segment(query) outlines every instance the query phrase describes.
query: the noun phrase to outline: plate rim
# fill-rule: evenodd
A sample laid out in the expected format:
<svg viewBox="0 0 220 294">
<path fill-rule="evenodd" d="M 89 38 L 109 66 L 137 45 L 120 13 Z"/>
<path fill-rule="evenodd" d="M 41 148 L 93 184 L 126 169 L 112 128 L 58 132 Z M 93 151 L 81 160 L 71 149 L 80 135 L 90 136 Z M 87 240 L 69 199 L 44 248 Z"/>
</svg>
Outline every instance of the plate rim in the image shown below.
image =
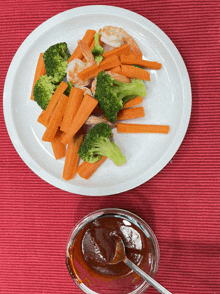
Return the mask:
<svg viewBox="0 0 220 294">
<path fill-rule="evenodd" d="M 106 196 L 125 192 L 135 188 L 147 182 L 161 171 L 170 161 L 176 153 L 181 145 L 187 131 L 191 115 L 192 99 L 191 85 L 188 72 L 182 56 L 170 38 L 155 24 L 145 17 L 133 11 L 122 8 L 109 5 L 88 5 L 74 8 L 59 13 L 49 18 L 34 29 L 25 39 L 19 47 L 14 56 L 9 66 L 5 80 L 3 92 L 3 111 L 6 127 L 11 141 L 18 154 L 27 166 L 39 177 L 46 182 L 57 188 L 67 192 L 87 196 Z M 15 128 L 13 128 L 13 122 L 11 104 L 11 95 L 7 95 L 8 87 L 10 92 L 10 80 L 12 73 L 16 71 L 22 57 L 23 57 L 28 49 L 28 45 L 32 43 L 36 37 L 41 35 L 41 31 L 45 28 L 48 30 L 56 24 L 73 17 L 85 13 L 85 9 L 88 14 L 105 14 L 125 17 L 134 21 L 138 21 L 141 20 L 141 25 L 145 28 L 147 24 L 163 38 L 164 44 L 168 44 L 175 56 L 173 56 L 174 62 L 178 61 L 178 65 L 177 69 L 181 68 L 181 80 L 184 79 L 183 98 L 187 100 L 187 103 L 183 103 L 183 114 L 179 126 L 178 131 L 175 135 L 171 144 L 161 158 L 150 169 L 151 173 L 146 176 L 146 172 L 141 174 L 136 180 L 129 181 L 129 187 L 127 182 L 111 186 L 111 193 L 108 186 L 108 192 L 102 187 L 98 188 L 88 187 L 81 187 L 59 180 L 41 168 L 32 158 L 23 146 L 20 140 Z"/>
</svg>

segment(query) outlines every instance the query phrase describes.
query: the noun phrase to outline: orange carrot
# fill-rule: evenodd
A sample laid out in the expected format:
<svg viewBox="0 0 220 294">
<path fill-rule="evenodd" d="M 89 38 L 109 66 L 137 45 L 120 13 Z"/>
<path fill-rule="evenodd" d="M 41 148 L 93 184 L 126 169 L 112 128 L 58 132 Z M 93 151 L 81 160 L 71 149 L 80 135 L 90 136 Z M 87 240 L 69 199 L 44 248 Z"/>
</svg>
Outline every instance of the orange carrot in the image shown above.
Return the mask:
<svg viewBox="0 0 220 294">
<path fill-rule="evenodd" d="M 95 172 L 104 162 L 104 161 L 108 158 L 103 156 L 100 160 L 94 163 L 85 162 L 85 161 L 80 164 L 77 169 L 77 174 L 78 172 L 79 176 L 87 180 L 92 176 Z"/>
<path fill-rule="evenodd" d="M 61 140 L 65 133 L 63 132 L 58 128 L 58 129 L 54 138 L 51 143 L 51 144 L 55 158 L 55 159 L 59 160 L 58 159 L 65 157 L 66 151 L 66 147 L 62 142 L 61 144 Z"/>
<path fill-rule="evenodd" d="M 44 53 L 40 53 L 40 57 L 39 55 L 38 61 L 35 72 L 34 80 L 33 82 L 32 91 L 30 99 L 33 100 L 34 100 L 33 91 L 36 81 L 40 78 L 41 75 L 45 75 L 46 74 L 46 70 L 44 65 L 43 54 Z"/>
<path fill-rule="evenodd" d="M 84 40 L 88 46 L 90 46 L 94 39 L 94 36 L 96 32 L 95 30 L 87 30 L 83 38 L 82 37 L 83 42 Z M 74 59 L 83 59 L 83 55 L 78 45 L 72 54 L 68 61 L 68 63 Z"/>
<path fill-rule="evenodd" d="M 126 108 L 119 111 L 117 116 L 117 120 L 124 120 L 137 118 L 144 117 L 145 115 L 144 108 L 142 107 L 136 107 L 134 108 Z"/>
<path fill-rule="evenodd" d="M 138 124 L 134 124 L 118 123 L 117 126 L 117 132 L 122 133 L 159 133 L 168 134 L 169 132 L 169 126 L 167 125 L 154 125 Z"/>
<path fill-rule="evenodd" d="M 121 66 L 120 65 L 109 69 L 109 71 L 116 73 L 121 74 Z"/>
<path fill-rule="evenodd" d="M 89 116 L 97 105 L 98 103 L 98 101 L 91 96 L 87 94 L 86 94 L 83 99 L 75 116 L 73 119 L 71 124 L 66 134 L 62 140 L 61 142 L 65 144 L 68 144 L 73 136 L 74 136 L 83 125 L 88 118 Z"/>
<path fill-rule="evenodd" d="M 46 109 L 42 114 L 41 112 L 40 118 L 38 118 L 43 125 L 47 125 L 56 106 L 61 96 L 64 92 L 68 86 L 68 84 L 62 81 L 61 82 L 59 85 L 51 98 L 49 103 Z"/>
<path fill-rule="evenodd" d="M 125 44 L 120 47 L 116 48 L 115 48 L 107 52 L 103 53 L 103 57 L 106 58 L 107 58 L 114 55 L 119 56 L 123 54 L 123 55 L 127 55 L 131 54 L 130 48 L 128 44 Z"/>
<path fill-rule="evenodd" d="M 63 132 L 67 132 L 68 129 L 72 121 L 78 110 L 83 98 L 84 92 L 83 90 L 78 88 L 72 87 L 70 93 L 66 108 L 64 114 L 64 115 L 60 128 Z"/>
<path fill-rule="evenodd" d="M 129 54 L 131 55 L 121 55 L 120 58 L 122 64 L 132 65 L 132 64 L 141 66 L 145 68 L 150 69 L 159 70 L 161 68 L 162 64 L 157 62 L 149 61 L 141 59 L 143 58 L 138 58 L 133 54 Z"/>
<path fill-rule="evenodd" d="M 93 77 L 97 76 L 99 72 L 100 72 L 107 69 L 120 65 L 120 61 L 118 57 L 115 55 L 112 56 L 103 60 L 99 65 L 95 64 L 85 69 L 78 74 L 78 77 L 83 81 L 84 81 Z"/>
<path fill-rule="evenodd" d="M 67 180 L 73 179 L 76 173 L 79 157 L 78 152 L 79 148 L 81 145 L 83 141 L 83 134 L 76 134 L 69 143 L 67 147 L 67 151 L 65 160 L 63 172 L 63 176 L 64 180 L 69 181 Z"/>
<path fill-rule="evenodd" d="M 125 108 L 129 108 L 137 105 L 143 102 L 143 97 L 136 97 L 126 102 L 123 107 L 125 110 Z"/>
<path fill-rule="evenodd" d="M 52 141 L 54 138 L 63 118 L 64 113 L 68 99 L 69 97 L 64 94 L 62 94 L 62 95 L 54 110 L 53 114 L 52 114 L 46 129 L 42 138 L 43 141 L 52 142 Z"/>
<path fill-rule="evenodd" d="M 44 111 L 45 113 L 44 109 L 39 116 L 37 120 L 37 121 L 46 127 L 47 125 L 47 124 L 44 118 L 45 114 Z"/>
<path fill-rule="evenodd" d="M 93 40 L 90 46 L 89 45 L 91 52 L 92 50 L 95 45 L 95 39 L 93 39 Z M 103 42 L 101 40 L 101 34 L 99 37 L 99 43 L 102 47 Z M 84 62 L 86 62 L 86 60 L 84 56 L 82 60 Z M 101 28 L 98 32 L 100 33 L 101 32 Z"/>
<path fill-rule="evenodd" d="M 121 74 L 130 78 L 139 79 L 143 80 L 150 81 L 150 73 L 143 69 L 135 67 L 136 66 L 128 65 L 121 65 Z"/>
</svg>

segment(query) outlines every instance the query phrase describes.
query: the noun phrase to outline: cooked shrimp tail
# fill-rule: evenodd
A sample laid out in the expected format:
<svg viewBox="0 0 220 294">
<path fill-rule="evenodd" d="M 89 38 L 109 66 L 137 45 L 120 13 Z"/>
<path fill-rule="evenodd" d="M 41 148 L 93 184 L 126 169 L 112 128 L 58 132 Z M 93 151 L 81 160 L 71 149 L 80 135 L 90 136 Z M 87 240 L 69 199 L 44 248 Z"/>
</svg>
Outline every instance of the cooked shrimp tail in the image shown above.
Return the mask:
<svg viewBox="0 0 220 294">
<path fill-rule="evenodd" d="M 95 60 L 93 54 L 92 54 L 90 49 L 86 42 L 85 42 L 82 40 L 78 40 L 78 42 L 77 42 L 80 49 L 83 55 L 87 62 L 87 66 L 91 66 L 91 65 L 95 64 Z"/>
<path fill-rule="evenodd" d="M 106 71 L 106 73 L 110 75 L 112 78 L 120 82 L 129 83 L 131 82 L 131 79 L 127 77 L 120 74 L 109 71 Z"/>
<path fill-rule="evenodd" d="M 94 115 L 90 115 L 88 119 L 86 120 L 85 124 L 88 125 L 93 126 L 101 122 L 103 122 L 111 126 L 112 128 L 116 127 L 116 124 L 108 121 L 108 120 L 98 117 Z"/>
</svg>

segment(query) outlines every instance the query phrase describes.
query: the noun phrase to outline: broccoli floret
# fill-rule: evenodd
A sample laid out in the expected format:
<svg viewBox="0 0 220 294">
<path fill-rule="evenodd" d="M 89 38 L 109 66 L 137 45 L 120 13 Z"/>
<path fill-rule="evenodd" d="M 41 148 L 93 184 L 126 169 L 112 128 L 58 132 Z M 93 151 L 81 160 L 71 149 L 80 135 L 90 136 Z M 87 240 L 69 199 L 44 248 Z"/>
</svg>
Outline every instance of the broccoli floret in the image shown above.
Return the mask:
<svg viewBox="0 0 220 294">
<path fill-rule="evenodd" d="M 100 45 L 99 40 L 99 35 L 101 34 L 97 33 L 96 33 L 94 37 L 95 41 L 95 44 L 91 52 L 92 52 L 97 63 L 98 64 L 103 60 L 103 56 L 102 55 L 104 52 L 104 50 L 102 46 Z"/>
<path fill-rule="evenodd" d="M 122 109 L 123 107 L 123 101 L 117 97 L 117 92 L 116 94 L 113 90 L 114 86 L 114 79 L 103 71 L 98 74 L 97 79 L 96 88 L 94 98 L 98 100 L 100 109 L 102 110 L 104 115 L 108 120 L 112 122 L 116 121 L 118 111 Z"/>
<path fill-rule="evenodd" d="M 64 42 L 56 44 L 55 44 L 51 46 L 44 52 L 43 57 L 47 75 L 53 77 L 53 83 L 57 84 L 61 82 L 66 75 L 66 71 L 68 63 L 68 59 L 70 58 L 70 53 L 69 55 L 67 44 Z"/>
<path fill-rule="evenodd" d="M 102 55 L 98 55 L 93 58 L 97 61 L 96 62 L 98 66 L 103 59 L 103 56 Z"/>
<path fill-rule="evenodd" d="M 33 92 L 34 99 L 40 107 L 44 110 L 46 109 L 49 102 L 51 98 L 57 87 L 57 86 L 52 83 L 52 77 L 48 77 L 47 75 L 42 75 L 36 82 L 34 87 Z"/>
<path fill-rule="evenodd" d="M 100 156 L 105 156 L 109 158 L 118 166 L 122 165 L 126 162 L 126 158 L 125 158 L 117 144 L 111 141 L 110 142 L 111 134 L 111 127 L 107 124 L 102 122 L 97 124 L 93 127 L 93 128 L 89 130 L 84 140 L 79 149 L 78 153 L 82 160 L 88 162 L 93 163 L 97 161 L 102 157 Z"/>
<path fill-rule="evenodd" d="M 146 88 L 143 81 L 138 79 L 131 79 L 131 83 L 126 83 L 117 81 L 109 75 L 103 71 L 98 74 L 97 79 L 95 95 L 94 97 L 98 100 L 100 108 L 103 112 L 104 115 L 109 121 L 114 122 L 117 120 L 117 115 L 118 111 L 122 109 L 124 104 L 123 99 L 128 96 L 139 96 L 143 97 L 146 96 Z"/>
</svg>

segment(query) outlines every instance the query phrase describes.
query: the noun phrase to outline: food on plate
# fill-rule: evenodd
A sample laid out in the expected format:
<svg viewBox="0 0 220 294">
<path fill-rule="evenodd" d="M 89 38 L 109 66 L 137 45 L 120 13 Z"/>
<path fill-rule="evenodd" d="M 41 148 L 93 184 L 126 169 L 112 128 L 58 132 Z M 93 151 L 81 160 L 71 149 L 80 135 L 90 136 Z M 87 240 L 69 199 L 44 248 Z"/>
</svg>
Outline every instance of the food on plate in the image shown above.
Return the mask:
<svg viewBox="0 0 220 294">
<path fill-rule="evenodd" d="M 79 156 L 78 151 L 83 141 L 83 134 L 77 134 L 77 135 L 73 137 L 67 146 L 67 150 L 65 160 L 63 172 L 63 177 L 66 181 L 74 178 L 74 176 L 75 176 L 78 164 L 78 160 Z"/>
<path fill-rule="evenodd" d="M 102 61 L 104 57 L 101 55 L 104 53 L 104 49 L 100 44 L 100 39 L 99 41 L 100 36 L 100 33 L 96 33 L 94 37 L 95 41 L 94 47 L 92 49 L 92 51 L 91 51 L 94 56 L 95 59 L 98 65 L 99 65 L 101 61 Z"/>
<path fill-rule="evenodd" d="M 144 60 L 140 58 L 138 58 L 134 55 L 130 56 L 121 54 L 120 57 L 121 62 L 122 64 L 133 65 L 137 65 L 147 69 L 151 69 L 158 70 L 162 67 L 161 63 L 155 62 Z"/>
<path fill-rule="evenodd" d="M 97 76 L 96 88 L 94 97 L 98 100 L 100 109 L 103 111 L 103 114 L 109 121 L 114 122 L 117 120 L 118 111 L 123 109 L 123 99 L 129 96 L 133 98 L 139 96 L 146 97 L 146 88 L 143 81 L 138 79 L 132 79 L 130 83 L 120 82 L 116 80 L 109 75 L 102 71 Z"/>
<path fill-rule="evenodd" d="M 53 78 L 50 76 L 45 75 L 41 75 L 37 81 L 36 80 L 35 86 L 33 90 L 33 93 L 34 99 L 40 107 L 44 110 L 46 110 L 47 107 L 50 101 L 50 100 L 56 89 L 57 88 L 55 84 L 53 84 Z"/>
<path fill-rule="evenodd" d="M 86 61 L 84 62 L 80 59 L 74 59 L 70 62 L 69 62 L 66 70 L 67 72 L 67 81 L 72 83 L 75 87 L 82 87 L 86 86 L 90 83 L 90 79 L 89 78 L 85 80 L 86 79 L 82 80 L 79 76 L 79 73 L 83 71 L 85 69 L 89 67 L 90 68 L 91 66 L 96 64 L 95 58 L 87 44 L 82 40 L 79 40 L 77 43 Z"/>
<path fill-rule="evenodd" d="M 107 158 L 108 157 L 102 156 L 100 160 L 96 161 L 95 163 L 91 163 L 84 161 L 78 166 L 77 171 L 78 175 L 83 178 L 87 180 L 92 176 L 95 172 L 104 162 Z"/>
<path fill-rule="evenodd" d="M 118 27 L 112 26 L 106 26 L 102 29 L 101 30 L 101 41 L 113 47 L 119 47 L 124 44 L 124 43 L 129 45 L 131 53 L 134 53 L 136 56 L 141 57 L 142 55 L 142 53 L 134 39 L 123 29 Z"/>
<path fill-rule="evenodd" d="M 143 54 L 133 38 L 121 28 L 108 26 L 97 31 L 88 29 L 82 39 L 77 41 L 77 46 L 71 55 L 66 42 L 61 42 L 50 46 L 44 53 L 40 53 L 34 77 L 31 98 L 35 100 L 42 110 L 37 120 L 46 128 L 42 136 L 42 140 L 50 143 L 56 159 L 65 158 L 63 173 L 64 180 L 74 179 L 76 173 L 85 179 L 89 179 L 100 166 L 109 158 L 118 166 L 126 163 L 125 157 L 112 137 L 112 129 L 116 128 L 118 133 L 160 133 L 167 134 L 170 126 L 159 126 L 123 124 L 119 121 L 145 117 L 144 107 L 140 105 L 143 101 L 147 94 L 146 83 L 150 81 L 150 70 L 161 70 L 161 63 L 143 59 Z"/>
<path fill-rule="evenodd" d="M 59 85 L 54 93 L 51 98 L 45 110 L 41 114 L 38 118 L 38 122 L 42 123 L 43 125 L 47 127 L 47 123 L 48 124 L 51 117 L 54 111 L 61 96 L 65 91 L 68 87 L 67 83 L 66 83 L 62 81 Z"/>
<path fill-rule="evenodd" d="M 169 132 L 169 126 L 167 125 L 155 125 L 137 124 L 118 123 L 117 126 L 117 132 L 122 133 L 159 133 L 168 134 Z"/>
<path fill-rule="evenodd" d="M 91 96 L 87 94 L 85 94 L 81 103 L 68 129 L 61 142 L 65 144 L 68 144 L 77 132 L 81 130 L 80 129 L 86 121 L 98 103 L 98 101 Z"/>
<path fill-rule="evenodd" d="M 91 46 L 93 44 L 94 38 L 96 31 L 94 30 L 87 30 L 83 38 L 82 37 L 82 41 L 83 41 L 89 46 Z M 70 57 L 68 61 L 68 63 L 70 62 L 74 59 L 78 59 L 82 60 L 83 58 L 83 53 L 81 51 L 79 46 L 77 46 Z"/>
<path fill-rule="evenodd" d="M 37 80 L 42 76 L 46 75 L 46 71 L 43 58 L 43 53 L 40 53 L 37 64 L 36 68 L 35 73 L 32 89 L 31 96 L 31 100 L 34 100 L 33 92 L 34 88 L 35 85 Z"/>
<path fill-rule="evenodd" d="M 119 166 L 125 163 L 126 159 L 119 148 L 116 143 L 112 142 L 110 139 L 112 134 L 112 130 L 110 126 L 104 122 L 100 122 L 90 129 L 86 135 L 84 140 L 81 145 L 78 153 L 81 159 L 86 162 L 93 163 L 101 159 L 101 155 L 109 158 L 113 161 L 115 165 Z"/>
<path fill-rule="evenodd" d="M 68 61 L 70 57 L 70 55 L 68 51 L 67 43 L 66 42 L 62 42 L 62 43 L 55 44 L 51 46 L 44 52 L 43 56 L 46 72 L 47 75 L 53 78 L 53 82 L 56 84 L 60 83 L 64 78 L 66 75 L 66 69 Z"/>
</svg>

